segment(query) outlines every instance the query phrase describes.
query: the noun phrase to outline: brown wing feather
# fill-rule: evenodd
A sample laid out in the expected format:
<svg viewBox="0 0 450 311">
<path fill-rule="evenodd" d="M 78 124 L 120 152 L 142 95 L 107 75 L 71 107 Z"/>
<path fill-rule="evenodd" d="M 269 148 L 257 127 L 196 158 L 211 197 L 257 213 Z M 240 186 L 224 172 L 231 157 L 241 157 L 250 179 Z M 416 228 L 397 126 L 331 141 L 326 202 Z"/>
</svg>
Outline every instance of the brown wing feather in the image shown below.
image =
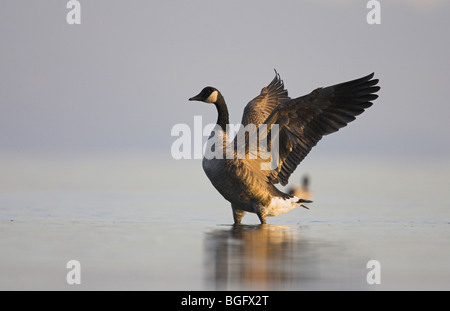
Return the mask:
<svg viewBox="0 0 450 311">
<path fill-rule="evenodd" d="M 268 86 L 262 89 L 260 94 L 248 103 L 245 108 L 243 113 L 242 122 L 241 122 L 244 126 L 248 124 L 254 124 L 258 126 L 263 123 L 276 107 L 283 102 L 290 99 L 287 90 L 284 89 L 284 85 L 278 73 L 275 71 L 276 74 L 274 78 Z"/>
<path fill-rule="evenodd" d="M 324 88 L 320 88 L 305 96 L 290 100 L 276 106 L 264 123 L 270 125 L 279 123 L 279 164 L 277 168 L 268 172 L 269 182 L 273 184 L 279 183 L 286 185 L 290 176 L 299 164 L 323 136 L 337 131 L 345 126 L 372 105 L 372 101 L 379 97 L 375 94 L 380 88 L 376 85 L 379 80 L 373 79 L 373 73 L 366 77 Z"/>
</svg>

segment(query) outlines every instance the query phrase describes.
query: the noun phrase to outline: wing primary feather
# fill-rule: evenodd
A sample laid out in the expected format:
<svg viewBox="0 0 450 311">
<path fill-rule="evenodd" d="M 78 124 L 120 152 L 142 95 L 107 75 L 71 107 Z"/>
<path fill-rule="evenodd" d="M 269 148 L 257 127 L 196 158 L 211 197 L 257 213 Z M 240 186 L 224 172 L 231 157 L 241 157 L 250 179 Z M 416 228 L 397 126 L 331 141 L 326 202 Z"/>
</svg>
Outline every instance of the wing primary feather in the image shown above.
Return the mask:
<svg viewBox="0 0 450 311">
<path fill-rule="evenodd" d="M 378 79 L 373 79 L 374 72 L 364 77 L 323 88 L 319 88 L 307 95 L 298 98 L 286 100 L 278 104 L 267 116 L 263 123 L 280 125 L 280 162 L 277 168 L 268 174 L 268 180 L 274 184 L 279 183 L 286 185 L 291 174 L 323 136 L 333 133 L 346 126 L 373 104 L 372 102 L 379 97 L 375 93 L 379 91 Z M 276 90 L 268 88 L 271 95 L 285 92 L 283 84 L 276 71 L 276 77 L 271 84 Z"/>
</svg>

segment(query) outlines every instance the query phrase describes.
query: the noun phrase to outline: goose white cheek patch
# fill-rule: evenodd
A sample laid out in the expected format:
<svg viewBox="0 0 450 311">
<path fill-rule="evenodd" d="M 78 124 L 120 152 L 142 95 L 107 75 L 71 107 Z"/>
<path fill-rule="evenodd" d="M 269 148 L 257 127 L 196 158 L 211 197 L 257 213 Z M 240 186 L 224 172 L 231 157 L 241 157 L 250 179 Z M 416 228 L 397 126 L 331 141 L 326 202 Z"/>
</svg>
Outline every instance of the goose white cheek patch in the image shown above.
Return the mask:
<svg viewBox="0 0 450 311">
<path fill-rule="evenodd" d="M 209 103 L 213 103 L 217 101 L 218 93 L 217 91 L 213 91 L 205 101 L 205 102 Z"/>
</svg>

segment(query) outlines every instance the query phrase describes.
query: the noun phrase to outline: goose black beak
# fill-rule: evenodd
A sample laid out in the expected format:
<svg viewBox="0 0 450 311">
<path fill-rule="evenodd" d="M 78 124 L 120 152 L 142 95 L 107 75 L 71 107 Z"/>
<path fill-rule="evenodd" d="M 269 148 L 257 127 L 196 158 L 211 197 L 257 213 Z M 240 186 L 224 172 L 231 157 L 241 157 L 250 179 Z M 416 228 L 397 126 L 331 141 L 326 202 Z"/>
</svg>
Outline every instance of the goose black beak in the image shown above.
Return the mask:
<svg viewBox="0 0 450 311">
<path fill-rule="evenodd" d="M 198 95 L 197 95 L 193 97 L 189 98 L 189 101 L 201 101 L 201 98 L 199 93 Z"/>
</svg>

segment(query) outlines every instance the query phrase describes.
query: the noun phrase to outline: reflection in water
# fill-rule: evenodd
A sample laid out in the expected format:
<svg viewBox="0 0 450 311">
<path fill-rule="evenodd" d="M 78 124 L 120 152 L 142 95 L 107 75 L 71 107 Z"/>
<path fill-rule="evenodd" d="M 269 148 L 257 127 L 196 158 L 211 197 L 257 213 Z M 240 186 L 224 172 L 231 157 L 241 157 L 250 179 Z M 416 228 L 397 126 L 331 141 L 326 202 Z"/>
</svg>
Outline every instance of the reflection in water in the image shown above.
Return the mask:
<svg viewBox="0 0 450 311">
<path fill-rule="evenodd" d="M 316 274 L 317 266 L 313 257 L 314 250 L 310 244 L 299 236 L 299 230 L 293 230 L 291 226 L 268 225 L 257 225 L 253 226 L 239 225 L 224 229 L 217 229 L 206 234 L 205 242 L 207 281 L 210 288 L 212 283 L 217 290 L 235 289 L 239 288 L 256 290 L 269 289 L 287 289 L 296 288 L 295 284 L 311 278 Z"/>
</svg>

